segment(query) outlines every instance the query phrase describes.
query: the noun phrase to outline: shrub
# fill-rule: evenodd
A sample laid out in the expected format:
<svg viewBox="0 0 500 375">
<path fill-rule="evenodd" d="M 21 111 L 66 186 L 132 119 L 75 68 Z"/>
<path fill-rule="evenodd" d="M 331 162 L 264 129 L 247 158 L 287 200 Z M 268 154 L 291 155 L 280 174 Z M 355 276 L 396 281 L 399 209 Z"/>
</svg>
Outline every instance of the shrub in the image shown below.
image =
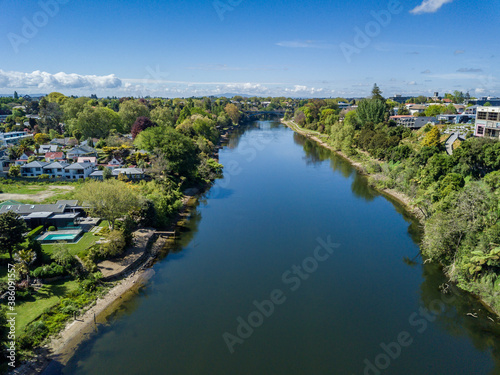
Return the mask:
<svg viewBox="0 0 500 375">
<path fill-rule="evenodd" d="M 58 229 L 54 226 L 50 226 L 48 229 L 48 231 L 55 231 Z"/>
<path fill-rule="evenodd" d="M 42 224 L 41 226 L 39 226 L 28 233 L 27 238 L 31 240 L 32 239 L 33 239 L 37 236 L 42 232 L 44 228 Z"/>
<path fill-rule="evenodd" d="M 67 273 L 65 268 L 62 266 L 54 262 L 49 265 L 45 265 L 37 268 L 33 271 L 31 272 L 31 276 L 37 278 L 50 278 L 64 275 Z"/>
</svg>

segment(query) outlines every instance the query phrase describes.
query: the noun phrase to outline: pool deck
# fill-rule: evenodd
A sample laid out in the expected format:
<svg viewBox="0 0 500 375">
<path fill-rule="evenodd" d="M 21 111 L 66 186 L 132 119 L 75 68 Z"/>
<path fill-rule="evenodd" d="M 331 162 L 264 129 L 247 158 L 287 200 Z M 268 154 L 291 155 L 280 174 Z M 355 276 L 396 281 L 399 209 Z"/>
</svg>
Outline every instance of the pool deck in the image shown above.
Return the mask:
<svg viewBox="0 0 500 375">
<path fill-rule="evenodd" d="M 52 231 L 48 231 L 43 234 L 37 238 L 37 240 L 43 242 L 48 237 L 52 235 L 74 235 L 74 237 L 78 236 L 84 230 L 80 229 L 76 229 L 74 230 L 68 230 Z"/>
</svg>

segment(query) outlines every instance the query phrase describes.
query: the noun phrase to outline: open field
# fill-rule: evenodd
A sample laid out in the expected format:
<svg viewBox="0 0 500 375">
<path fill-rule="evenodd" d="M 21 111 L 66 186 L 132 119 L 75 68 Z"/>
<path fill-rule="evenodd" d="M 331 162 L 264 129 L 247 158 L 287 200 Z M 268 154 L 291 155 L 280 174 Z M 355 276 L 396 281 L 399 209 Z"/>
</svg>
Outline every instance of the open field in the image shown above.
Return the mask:
<svg viewBox="0 0 500 375">
<path fill-rule="evenodd" d="M 75 186 L 69 185 L 34 185 L 12 184 L 0 184 L 0 201 L 13 200 L 24 202 L 25 201 L 40 203 L 45 201 L 50 198 L 59 197 L 75 190 Z"/>
</svg>

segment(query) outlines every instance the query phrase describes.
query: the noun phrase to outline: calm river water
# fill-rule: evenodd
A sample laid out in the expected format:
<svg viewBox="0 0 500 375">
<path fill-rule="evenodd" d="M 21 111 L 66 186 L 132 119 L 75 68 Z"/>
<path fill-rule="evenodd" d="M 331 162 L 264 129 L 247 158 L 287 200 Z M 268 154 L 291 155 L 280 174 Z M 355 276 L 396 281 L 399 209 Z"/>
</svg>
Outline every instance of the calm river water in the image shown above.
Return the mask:
<svg viewBox="0 0 500 375">
<path fill-rule="evenodd" d="M 138 374 L 262 375 L 409 374 L 500 374 L 498 325 L 490 321 L 484 308 L 471 297 L 452 288 L 444 295 L 440 290 L 446 281 L 437 267 L 423 264 L 419 255 L 419 226 L 395 203 L 377 193 L 346 161 L 273 121 L 258 121 L 232 137 L 220 154 L 220 162 L 226 166 L 224 179 L 218 181 L 194 209 L 181 237 L 173 250 L 153 267 L 155 274 L 137 294 L 121 306 L 91 339 L 82 344 L 65 368 L 46 371 L 51 374 L 127 375 Z M 479 313 L 477 320 L 466 313 Z"/>
</svg>

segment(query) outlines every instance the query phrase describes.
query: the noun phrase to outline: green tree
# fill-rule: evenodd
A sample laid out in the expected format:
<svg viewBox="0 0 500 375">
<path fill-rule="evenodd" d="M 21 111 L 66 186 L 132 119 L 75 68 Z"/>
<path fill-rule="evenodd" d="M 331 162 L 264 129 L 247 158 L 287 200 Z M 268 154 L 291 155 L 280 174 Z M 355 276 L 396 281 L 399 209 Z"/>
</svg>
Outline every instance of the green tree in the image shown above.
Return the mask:
<svg viewBox="0 0 500 375">
<path fill-rule="evenodd" d="M 96 217 L 100 217 L 109 221 L 111 230 L 113 230 L 117 219 L 125 216 L 131 212 L 140 209 L 142 202 L 135 189 L 126 183 L 115 179 L 109 179 L 104 181 L 90 181 L 84 184 L 80 190 L 75 194 L 78 200 L 88 203 L 89 208 L 87 212 Z"/>
<path fill-rule="evenodd" d="M 20 166 L 16 165 L 11 165 L 8 172 L 10 176 L 14 177 L 18 177 L 20 174 L 21 170 Z"/>
<path fill-rule="evenodd" d="M 237 106 L 234 104 L 230 103 L 225 106 L 225 111 L 231 120 L 232 120 L 233 124 L 237 125 L 239 122 L 241 115 L 240 111 L 239 111 Z"/>
<path fill-rule="evenodd" d="M 24 242 L 24 238 L 23 234 L 28 231 L 25 221 L 17 214 L 11 211 L 8 211 L 0 214 L 0 252 L 8 252 L 10 259 L 13 260 L 13 252 L 17 246 Z"/>
<path fill-rule="evenodd" d="M 375 83 L 372 90 L 371 95 L 372 93 L 371 98 L 374 99 L 379 100 L 385 102 L 385 98 L 382 96 L 382 92 L 378 85 Z"/>
<path fill-rule="evenodd" d="M 117 130 L 122 129 L 120 117 L 116 112 L 106 107 L 85 107 L 83 111 L 79 113 L 76 120 L 75 129 L 81 133 L 84 138 L 104 138 L 108 136 L 111 130 Z"/>
<path fill-rule="evenodd" d="M 425 115 L 429 117 L 433 117 L 443 113 L 446 107 L 439 105 L 431 105 L 425 109 Z"/>
<path fill-rule="evenodd" d="M 435 125 L 425 136 L 422 142 L 422 146 L 433 147 L 437 147 L 440 143 L 440 137 L 441 135 L 439 130 Z"/>
<path fill-rule="evenodd" d="M 369 122 L 376 124 L 384 121 L 384 117 L 386 108 L 385 100 L 383 101 L 376 99 L 365 99 L 360 102 L 356 111 L 358 119 L 362 126 Z"/>
<path fill-rule="evenodd" d="M 138 117 L 149 117 L 149 110 L 147 106 L 142 103 L 135 100 L 128 100 L 120 104 L 119 114 L 122 121 L 122 127 L 121 131 L 125 133 L 129 133 L 132 126 Z"/>
<path fill-rule="evenodd" d="M 133 143 L 139 148 L 160 155 L 164 158 L 167 164 L 166 167 L 169 172 L 183 176 L 188 176 L 192 174 L 199 163 L 198 150 L 192 139 L 169 127 L 153 127 L 145 130 L 140 133 Z"/>
</svg>

